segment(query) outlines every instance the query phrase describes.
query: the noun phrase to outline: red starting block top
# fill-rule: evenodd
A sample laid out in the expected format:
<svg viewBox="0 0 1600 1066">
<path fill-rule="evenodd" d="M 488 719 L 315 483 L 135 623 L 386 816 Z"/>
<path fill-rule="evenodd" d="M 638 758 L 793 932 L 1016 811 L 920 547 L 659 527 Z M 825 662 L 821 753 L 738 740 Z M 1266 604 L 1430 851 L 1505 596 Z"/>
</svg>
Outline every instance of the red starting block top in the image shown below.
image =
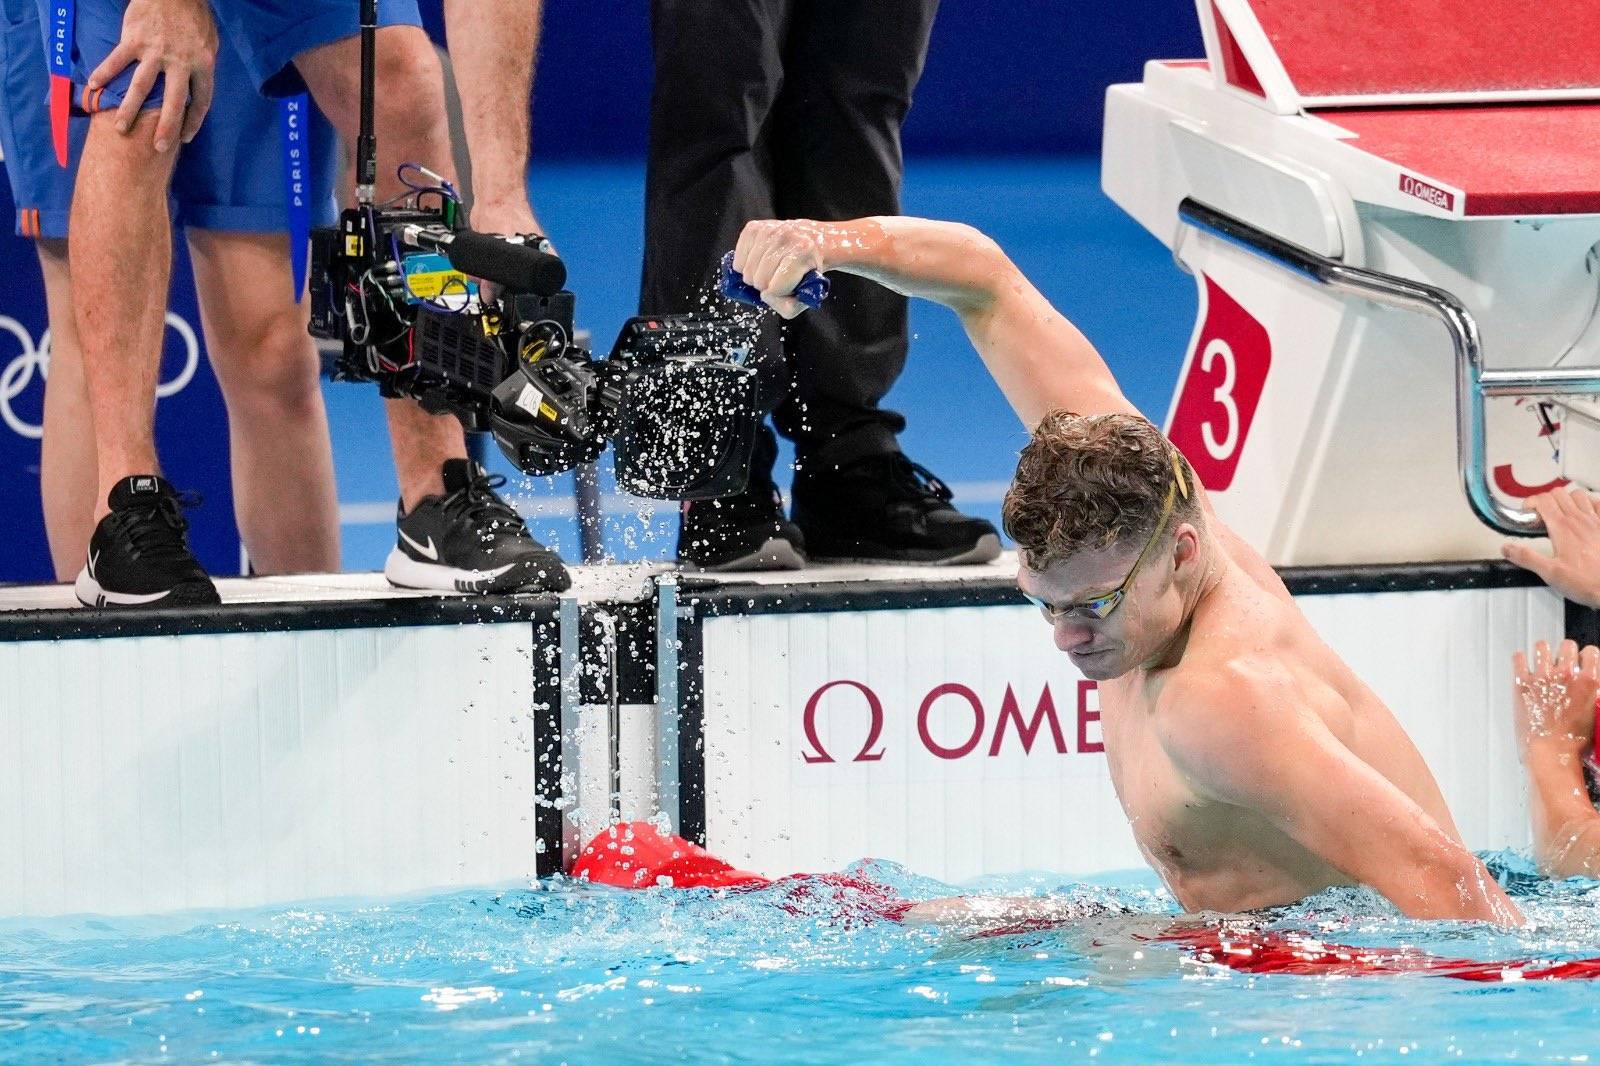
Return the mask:
<svg viewBox="0 0 1600 1066">
<path fill-rule="evenodd" d="M 1250 7 L 1301 98 L 1450 94 L 1518 93 L 1600 88 L 1600 4 L 1590 0 L 1385 0 L 1249 0 Z"/>
<path fill-rule="evenodd" d="M 1600 104 L 1547 104 L 1481 106 L 1401 107 L 1315 111 L 1317 117 L 1357 135 L 1354 146 L 1424 177 L 1438 180 L 1465 192 L 1464 214 L 1471 216 L 1534 215 L 1600 213 L 1600 167 L 1596 161 L 1596 145 L 1600 143 Z"/>
</svg>

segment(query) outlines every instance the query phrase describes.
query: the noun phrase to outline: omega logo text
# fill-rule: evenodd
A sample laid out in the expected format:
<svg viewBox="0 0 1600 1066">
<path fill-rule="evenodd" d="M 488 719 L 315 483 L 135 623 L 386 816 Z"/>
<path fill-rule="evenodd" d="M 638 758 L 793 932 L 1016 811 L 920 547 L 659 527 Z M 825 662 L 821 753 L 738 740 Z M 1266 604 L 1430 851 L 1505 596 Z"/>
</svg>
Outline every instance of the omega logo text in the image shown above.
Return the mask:
<svg viewBox="0 0 1600 1066">
<path fill-rule="evenodd" d="M 1098 727 L 1100 717 L 1096 682 L 1081 679 L 1076 686 L 1076 707 L 1060 712 L 1049 684 L 1043 687 L 1030 712 L 1026 713 L 1013 685 L 1007 684 L 993 717 L 978 693 L 968 685 L 952 682 L 936 685 L 923 696 L 915 710 L 916 738 L 921 748 L 938 759 L 953 761 L 970 757 L 998 757 L 1010 749 L 1031 755 L 1037 746 L 1041 754 L 1103 753 Z M 835 736 L 861 736 L 839 752 L 853 749 L 846 762 L 881 762 L 890 750 L 882 741 L 886 717 L 886 707 L 872 687 L 853 679 L 837 679 L 819 686 L 804 704 L 802 726 L 806 743 L 800 757 L 807 765 L 839 762 L 821 739 L 819 724 L 827 715 Z M 1068 715 L 1065 729 L 1062 714 Z"/>
</svg>

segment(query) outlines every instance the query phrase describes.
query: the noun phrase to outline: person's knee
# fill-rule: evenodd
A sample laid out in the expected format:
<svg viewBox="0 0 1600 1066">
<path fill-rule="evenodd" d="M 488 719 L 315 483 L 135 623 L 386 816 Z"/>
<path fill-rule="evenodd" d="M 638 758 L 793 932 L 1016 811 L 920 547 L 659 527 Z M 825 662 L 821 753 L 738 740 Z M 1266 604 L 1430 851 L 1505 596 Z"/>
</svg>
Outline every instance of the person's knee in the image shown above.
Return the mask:
<svg viewBox="0 0 1600 1066">
<path fill-rule="evenodd" d="M 254 317 L 232 316 L 232 320 L 214 329 L 208 339 L 219 378 L 231 408 L 258 413 L 271 411 L 283 416 L 297 416 L 316 409 L 321 404 L 319 355 L 298 313 L 277 312 Z"/>
<path fill-rule="evenodd" d="M 413 33 L 395 35 L 377 53 L 376 74 L 379 91 L 376 95 L 375 119 L 380 146 L 387 139 L 397 144 L 410 144 L 448 148 L 449 140 L 442 67 L 431 41 L 419 30 Z M 449 163 L 448 157 L 424 162 L 436 170 Z"/>
<path fill-rule="evenodd" d="M 375 118 L 381 145 L 397 138 L 407 139 L 436 130 L 446 130 L 442 65 L 431 41 L 420 28 L 411 26 L 381 27 L 375 35 Z M 311 50 L 297 57 L 295 62 L 321 108 L 348 141 L 357 129 L 360 99 L 359 65 L 356 39 L 350 38 Z"/>
</svg>

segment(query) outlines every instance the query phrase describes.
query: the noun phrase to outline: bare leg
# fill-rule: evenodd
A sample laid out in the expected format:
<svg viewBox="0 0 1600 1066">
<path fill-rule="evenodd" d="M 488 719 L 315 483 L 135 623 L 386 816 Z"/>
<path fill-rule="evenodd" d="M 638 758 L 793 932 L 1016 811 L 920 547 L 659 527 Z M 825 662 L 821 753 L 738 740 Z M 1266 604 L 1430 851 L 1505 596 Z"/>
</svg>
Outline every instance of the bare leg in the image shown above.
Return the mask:
<svg viewBox="0 0 1600 1066">
<path fill-rule="evenodd" d="M 156 153 L 153 146 L 156 111 L 142 112 L 127 136 L 116 132 L 114 111 L 94 114 L 80 164 L 69 225 L 69 258 L 74 284 L 74 310 L 94 430 L 97 460 L 95 521 L 110 513 L 106 498 L 117 480 L 132 474 L 158 472 L 153 423 L 171 255 L 171 234 L 166 197 L 176 153 Z"/>
<path fill-rule="evenodd" d="M 417 161 L 450 178 L 453 173 L 451 148 L 445 115 L 442 70 L 427 35 L 416 27 L 396 26 L 377 30 L 376 74 L 382 90 L 377 96 L 375 120 L 379 150 L 376 196 L 381 201 L 405 190 L 396 176 L 396 166 L 405 161 Z M 408 510 L 424 497 L 442 493 L 441 467 L 447 459 L 467 457 L 462 425 L 451 415 L 428 415 L 412 400 L 388 400 L 386 409 L 402 502 Z M 330 118 L 347 146 L 355 145 L 359 114 L 359 40 L 353 36 L 297 55 L 296 65 L 324 113 Z"/>
<path fill-rule="evenodd" d="M 96 504 L 96 452 L 81 352 L 73 312 L 67 245 L 64 239 L 40 239 L 35 244 L 44 280 L 51 335 L 49 372 L 45 391 L 40 481 L 44 517 L 56 580 L 72 581 L 86 558 Z"/>
<path fill-rule="evenodd" d="M 307 331 L 308 304 L 294 304 L 286 238 L 282 235 L 194 230 L 188 236 L 207 347 L 227 405 L 235 511 L 243 541 L 257 573 L 331 572 L 339 569 L 339 527 L 331 444 L 320 388 L 317 350 Z"/>
</svg>

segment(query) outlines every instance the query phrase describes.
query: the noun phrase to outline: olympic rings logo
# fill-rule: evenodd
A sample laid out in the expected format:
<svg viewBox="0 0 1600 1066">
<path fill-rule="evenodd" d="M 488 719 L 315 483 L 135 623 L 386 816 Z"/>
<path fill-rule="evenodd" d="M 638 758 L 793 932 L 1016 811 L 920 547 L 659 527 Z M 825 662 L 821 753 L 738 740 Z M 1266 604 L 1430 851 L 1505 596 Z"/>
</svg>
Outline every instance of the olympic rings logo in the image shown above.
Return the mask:
<svg viewBox="0 0 1600 1066">
<path fill-rule="evenodd" d="M 36 373 L 42 382 L 47 381 L 49 372 L 51 335 L 47 328 L 36 345 L 26 328 L 10 317 L 0 316 L 0 333 L 8 333 L 18 341 L 21 352 L 7 363 L 0 373 L 0 418 L 12 431 L 25 438 L 36 440 L 42 439 L 43 427 L 30 422 L 16 412 L 11 405 L 32 383 Z M 158 383 L 157 399 L 170 397 L 181 391 L 190 383 L 198 369 L 200 348 L 198 337 L 192 326 L 176 313 L 169 311 L 165 317 L 166 326 L 177 334 L 183 345 L 184 357 L 182 367 L 172 380 Z"/>
</svg>

